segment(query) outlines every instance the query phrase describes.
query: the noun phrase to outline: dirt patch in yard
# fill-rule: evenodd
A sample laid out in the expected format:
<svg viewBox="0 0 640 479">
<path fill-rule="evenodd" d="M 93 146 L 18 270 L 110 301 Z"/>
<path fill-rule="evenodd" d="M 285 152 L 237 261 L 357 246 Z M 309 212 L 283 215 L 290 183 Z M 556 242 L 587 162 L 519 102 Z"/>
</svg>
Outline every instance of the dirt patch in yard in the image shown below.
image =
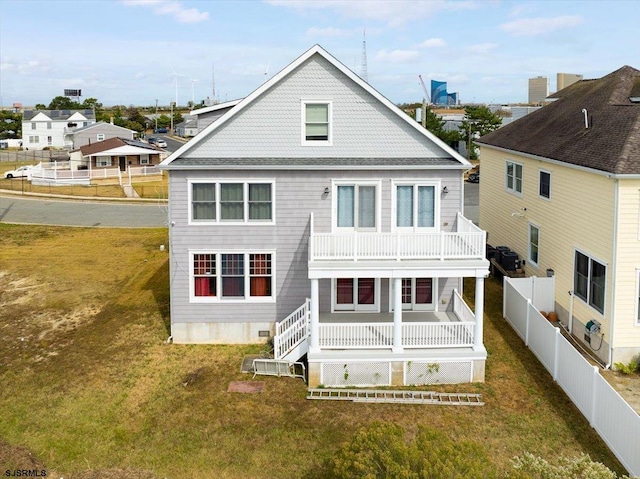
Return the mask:
<svg viewBox="0 0 640 479">
<path fill-rule="evenodd" d="M 639 415 L 640 413 L 640 374 L 625 374 L 609 370 L 601 371 L 600 372 L 609 383 L 625 400 Z"/>
</svg>

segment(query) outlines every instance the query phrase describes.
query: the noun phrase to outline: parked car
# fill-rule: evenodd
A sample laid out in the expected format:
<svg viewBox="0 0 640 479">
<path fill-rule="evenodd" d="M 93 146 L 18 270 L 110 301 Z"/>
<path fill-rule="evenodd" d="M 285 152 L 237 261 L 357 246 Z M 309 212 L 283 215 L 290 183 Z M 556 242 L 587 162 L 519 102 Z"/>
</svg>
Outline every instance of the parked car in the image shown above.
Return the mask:
<svg viewBox="0 0 640 479">
<path fill-rule="evenodd" d="M 467 180 L 468 182 L 475 183 L 479 183 L 480 173 L 478 170 L 477 172 L 469 174 Z"/>
<path fill-rule="evenodd" d="M 158 141 L 158 139 L 154 137 L 149 137 L 151 138 L 147 138 L 149 139 L 147 140 L 149 144 L 156 144 Z"/>
<path fill-rule="evenodd" d="M 19 177 L 28 177 L 31 169 L 33 168 L 33 165 L 25 165 L 27 166 L 22 166 L 14 170 L 6 171 L 4 174 L 4 178 L 9 179 Z"/>
<path fill-rule="evenodd" d="M 168 132 L 167 128 L 157 128 L 154 132 L 154 133 L 159 134 L 164 134 L 168 133 Z"/>
<path fill-rule="evenodd" d="M 161 148 L 167 148 L 167 144 L 165 140 L 161 139 L 157 139 L 155 143 L 155 145 Z"/>
</svg>

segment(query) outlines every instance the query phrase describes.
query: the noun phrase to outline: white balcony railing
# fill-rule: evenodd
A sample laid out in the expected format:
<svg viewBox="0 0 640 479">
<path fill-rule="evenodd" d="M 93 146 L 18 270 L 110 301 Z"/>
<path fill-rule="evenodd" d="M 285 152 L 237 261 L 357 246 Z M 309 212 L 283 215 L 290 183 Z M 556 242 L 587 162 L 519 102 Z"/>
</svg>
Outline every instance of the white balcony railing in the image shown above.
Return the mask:
<svg viewBox="0 0 640 479">
<path fill-rule="evenodd" d="M 341 233 L 319 233 L 314 231 L 313 214 L 310 223 L 309 254 L 309 262 L 334 260 L 351 261 L 374 260 L 427 260 L 434 259 L 438 260 L 455 259 L 484 259 L 486 254 L 486 233 L 462 215 L 457 214 L 457 232 L 421 233 L 406 232 L 368 233 L 359 232 Z"/>
<path fill-rule="evenodd" d="M 319 327 L 319 347 L 325 349 L 388 349 L 393 347 L 393 323 L 322 323 Z M 429 322 L 402 323 L 402 330 L 401 347 L 406 348 L 442 348 L 473 347 L 475 322 L 447 322 L 441 323 Z"/>
</svg>

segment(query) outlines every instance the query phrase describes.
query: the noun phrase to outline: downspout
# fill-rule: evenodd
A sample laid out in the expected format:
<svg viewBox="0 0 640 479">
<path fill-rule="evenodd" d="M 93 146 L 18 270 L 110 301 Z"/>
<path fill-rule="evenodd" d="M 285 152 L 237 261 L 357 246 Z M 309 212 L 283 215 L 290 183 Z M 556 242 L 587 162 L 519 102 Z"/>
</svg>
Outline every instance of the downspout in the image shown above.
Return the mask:
<svg viewBox="0 0 640 479">
<path fill-rule="evenodd" d="M 610 309 L 611 313 L 609 325 L 609 353 L 608 362 L 603 369 L 610 369 L 612 363 L 613 351 L 613 339 L 614 325 L 616 313 L 616 307 L 615 295 L 617 255 L 618 255 L 617 246 L 619 217 L 618 216 L 619 192 L 619 180 L 614 178 L 614 213 L 615 211 L 613 230 L 613 238 L 612 251 L 615 256 L 612 261 L 611 282 L 611 294 Z"/>
</svg>

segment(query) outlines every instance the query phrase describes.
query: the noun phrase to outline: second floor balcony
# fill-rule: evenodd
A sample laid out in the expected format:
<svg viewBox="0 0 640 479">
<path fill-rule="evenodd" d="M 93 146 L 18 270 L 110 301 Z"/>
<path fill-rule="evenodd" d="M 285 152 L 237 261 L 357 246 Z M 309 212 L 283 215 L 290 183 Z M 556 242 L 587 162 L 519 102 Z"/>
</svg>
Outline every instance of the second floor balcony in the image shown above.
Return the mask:
<svg viewBox="0 0 640 479">
<path fill-rule="evenodd" d="M 458 212 L 454 231 L 428 233 L 414 232 L 374 232 L 322 233 L 314 231 L 313 214 L 311 218 L 309 245 L 309 262 L 348 261 L 352 262 L 367 261 L 387 261 L 466 260 L 484 260 L 486 255 L 486 233 Z"/>
</svg>

